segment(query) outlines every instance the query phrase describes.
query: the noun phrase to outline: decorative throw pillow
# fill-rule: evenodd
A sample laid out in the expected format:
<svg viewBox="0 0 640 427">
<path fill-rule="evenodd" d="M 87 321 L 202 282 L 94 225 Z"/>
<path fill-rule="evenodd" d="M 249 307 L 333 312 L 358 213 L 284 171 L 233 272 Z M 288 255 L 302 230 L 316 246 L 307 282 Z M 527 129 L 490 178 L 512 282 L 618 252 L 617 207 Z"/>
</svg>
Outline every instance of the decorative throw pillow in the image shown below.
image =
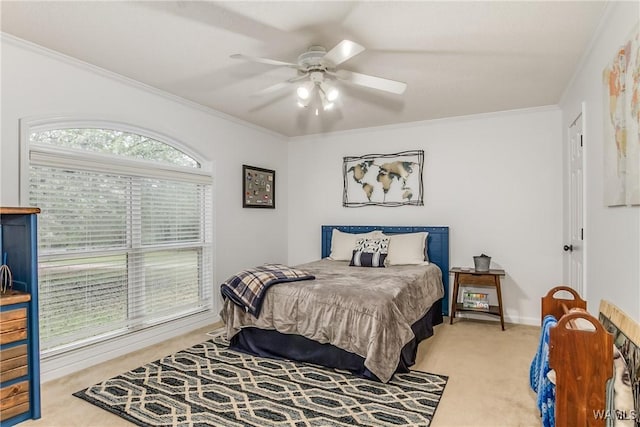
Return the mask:
<svg viewBox="0 0 640 427">
<path fill-rule="evenodd" d="M 352 254 L 350 266 L 367 267 L 386 267 L 384 265 L 387 255 L 389 242 L 389 238 L 385 237 L 380 239 L 368 238 L 361 238 L 357 240 L 355 249 Z"/>
<path fill-rule="evenodd" d="M 366 237 L 364 238 L 359 238 L 356 242 L 355 250 L 364 252 L 373 253 L 380 252 L 378 253 L 388 254 L 389 239 L 388 237 L 372 238 Z"/>
<path fill-rule="evenodd" d="M 376 230 L 368 233 L 358 234 L 342 232 L 337 229 L 332 229 L 331 252 L 329 258 L 333 260 L 344 261 L 350 261 L 352 257 L 352 253 L 355 248 L 358 239 L 367 237 L 370 238 L 383 237 L 382 231 Z"/>
<path fill-rule="evenodd" d="M 385 265 L 384 265 L 387 254 L 375 253 L 370 253 L 359 251 L 354 250 L 353 255 L 349 266 L 366 267 L 380 267 L 384 269 Z"/>
<path fill-rule="evenodd" d="M 387 262 L 390 265 L 398 265 L 421 264 L 428 260 L 425 255 L 425 250 L 428 232 L 416 232 L 418 233 L 395 234 L 389 236 L 389 244 Z"/>
</svg>

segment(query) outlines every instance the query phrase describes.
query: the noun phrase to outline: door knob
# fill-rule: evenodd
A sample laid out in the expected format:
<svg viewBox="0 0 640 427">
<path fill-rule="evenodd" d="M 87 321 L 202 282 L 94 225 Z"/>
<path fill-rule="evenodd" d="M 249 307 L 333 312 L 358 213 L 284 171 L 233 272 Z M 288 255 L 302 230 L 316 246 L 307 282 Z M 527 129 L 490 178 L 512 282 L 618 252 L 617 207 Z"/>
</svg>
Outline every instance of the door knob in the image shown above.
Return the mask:
<svg viewBox="0 0 640 427">
<path fill-rule="evenodd" d="M 573 246 L 572 244 L 570 245 L 564 245 L 563 249 L 565 250 L 563 251 L 573 251 Z"/>
</svg>

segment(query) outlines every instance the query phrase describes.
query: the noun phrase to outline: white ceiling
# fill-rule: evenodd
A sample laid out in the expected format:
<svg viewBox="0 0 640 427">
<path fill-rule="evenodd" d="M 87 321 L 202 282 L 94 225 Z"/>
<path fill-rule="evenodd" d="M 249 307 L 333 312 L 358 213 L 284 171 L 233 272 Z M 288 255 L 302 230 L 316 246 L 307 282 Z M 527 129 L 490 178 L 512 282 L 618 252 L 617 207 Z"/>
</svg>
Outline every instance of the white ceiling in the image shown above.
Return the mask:
<svg viewBox="0 0 640 427">
<path fill-rule="evenodd" d="M 1 1 L 2 31 L 131 78 L 287 136 L 292 136 L 554 104 L 558 103 L 605 10 L 605 1 L 543 1 L 403 2 L 394 1 L 364 2 L 294 1 L 280 2 L 128 1 Z M 301 109 L 296 104 L 295 85 L 270 95 L 254 96 L 255 92 L 296 75 L 295 70 L 229 58 L 235 53 L 292 62 L 311 45 L 320 44 L 329 49 L 345 38 L 366 46 L 366 51 L 344 63 L 340 68 L 405 82 L 409 85 L 403 96 L 341 83 L 338 108 L 315 116 L 313 108 Z"/>
</svg>

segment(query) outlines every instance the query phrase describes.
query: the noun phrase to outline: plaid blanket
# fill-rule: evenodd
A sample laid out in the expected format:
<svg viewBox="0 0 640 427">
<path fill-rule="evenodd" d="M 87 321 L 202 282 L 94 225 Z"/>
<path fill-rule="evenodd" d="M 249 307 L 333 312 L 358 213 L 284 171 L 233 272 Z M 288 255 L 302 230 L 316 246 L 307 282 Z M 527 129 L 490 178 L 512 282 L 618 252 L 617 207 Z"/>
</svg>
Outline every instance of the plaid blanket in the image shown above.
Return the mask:
<svg viewBox="0 0 640 427">
<path fill-rule="evenodd" d="M 256 317 L 258 317 L 265 293 L 270 286 L 279 283 L 315 279 L 315 277 L 305 271 L 278 264 L 265 264 L 265 265 L 242 271 L 226 280 L 221 286 L 221 292 L 223 296 L 228 298 L 235 303 Z"/>
</svg>

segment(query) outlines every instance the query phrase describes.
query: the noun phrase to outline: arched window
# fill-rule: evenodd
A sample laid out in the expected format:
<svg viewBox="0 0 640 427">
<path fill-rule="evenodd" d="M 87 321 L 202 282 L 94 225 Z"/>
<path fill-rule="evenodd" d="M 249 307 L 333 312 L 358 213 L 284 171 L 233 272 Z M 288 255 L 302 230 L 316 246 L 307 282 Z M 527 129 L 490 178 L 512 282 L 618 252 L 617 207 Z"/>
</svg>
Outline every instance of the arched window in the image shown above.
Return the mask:
<svg viewBox="0 0 640 427">
<path fill-rule="evenodd" d="M 213 271 L 212 238 L 212 174 L 193 154 L 183 151 L 180 144 L 160 135 L 116 123 L 67 123 L 47 123 L 29 127 L 28 139 L 29 205 L 40 207 L 38 240 L 39 254 L 40 339 L 44 355 L 76 347 L 211 308 Z"/>
</svg>

